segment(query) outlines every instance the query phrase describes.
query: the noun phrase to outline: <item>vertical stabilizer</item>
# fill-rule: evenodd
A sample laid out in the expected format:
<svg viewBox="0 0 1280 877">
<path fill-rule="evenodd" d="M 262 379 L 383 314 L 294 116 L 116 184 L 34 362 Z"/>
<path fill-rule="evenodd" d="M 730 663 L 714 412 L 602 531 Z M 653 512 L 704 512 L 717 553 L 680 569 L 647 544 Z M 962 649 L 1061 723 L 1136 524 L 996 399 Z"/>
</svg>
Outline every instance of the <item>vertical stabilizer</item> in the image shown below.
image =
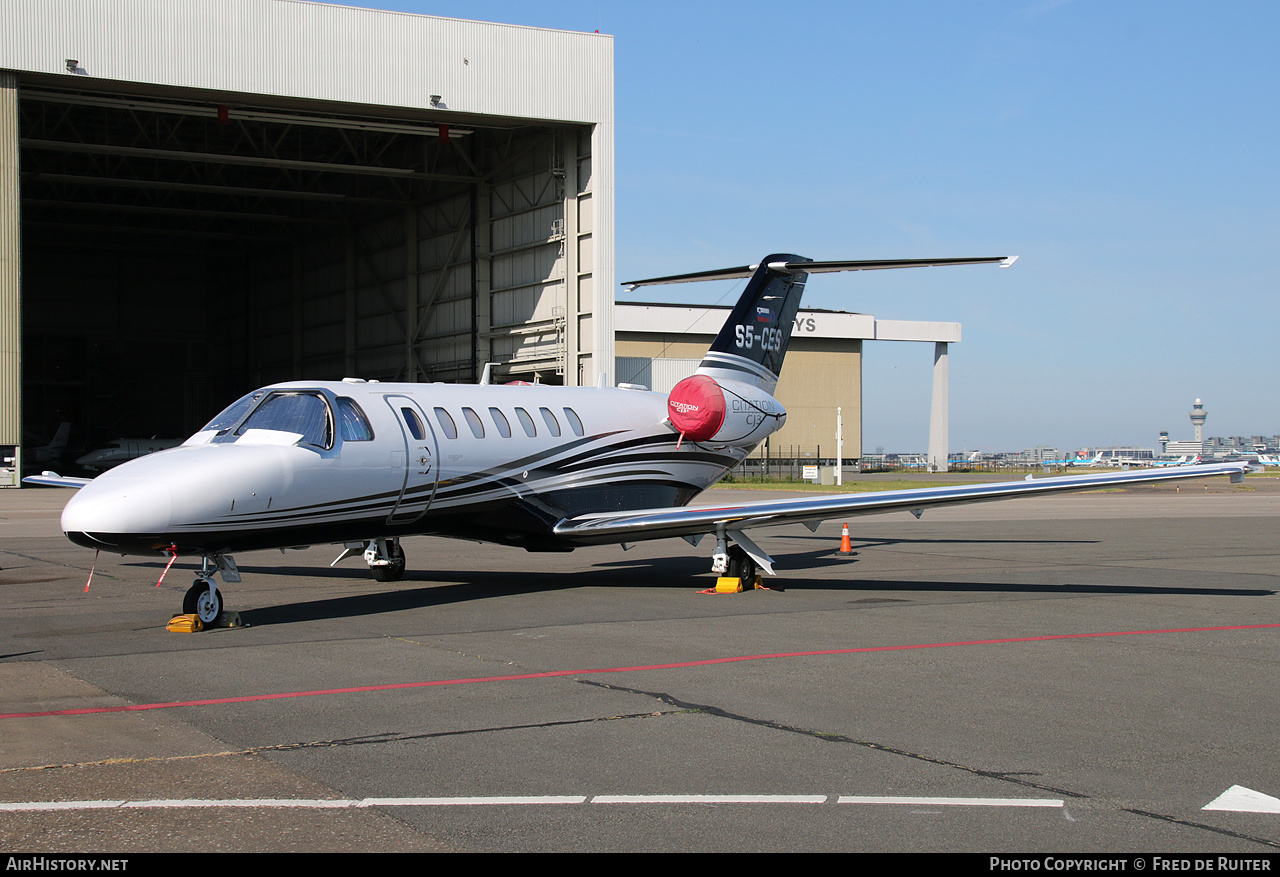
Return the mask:
<svg viewBox="0 0 1280 877">
<path fill-rule="evenodd" d="M 51 442 L 47 448 L 55 453 L 59 453 L 67 447 L 71 425 L 69 422 L 62 422 L 59 426 Z"/>
<path fill-rule="evenodd" d="M 697 372 L 719 380 L 731 380 L 757 386 L 773 394 L 792 333 L 808 273 L 793 267 L 810 259 L 790 254 L 774 254 L 765 258 L 754 271 L 743 294 L 700 364 Z"/>
</svg>

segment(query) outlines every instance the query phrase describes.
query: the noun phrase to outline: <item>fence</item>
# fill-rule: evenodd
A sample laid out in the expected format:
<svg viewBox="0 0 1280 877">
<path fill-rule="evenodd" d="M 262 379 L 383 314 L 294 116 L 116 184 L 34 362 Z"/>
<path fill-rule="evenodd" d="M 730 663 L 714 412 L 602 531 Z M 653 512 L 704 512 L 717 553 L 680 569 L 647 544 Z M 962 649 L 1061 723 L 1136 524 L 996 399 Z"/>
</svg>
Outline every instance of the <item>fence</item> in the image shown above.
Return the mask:
<svg viewBox="0 0 1280 877">
<path fill-rule="evenodd" d="M 823 456 L 821 446 L 790 445 L 779 448 L 761 447 L 731 470 L 725 477 L 732 480 L 804 481 L 804 466 L 831 467 L 837 465 L 834 455 Z M 848 480 L 860 473 L 911 472 L 927 472 L 932 471 L 925 454 L 867 454 L 860 458 L 843 458 L 842 480 Z M 949 472 L 998 472 L 1012 470 L 1042 470 L 1045 464 L 1022 459 L 1007 458 L 972 460 L 960 453 L 949 458 L 947 467 Z M 1064 468 L 1055 467 L 1051 471 L 1070 471 Z"/>
</svg>

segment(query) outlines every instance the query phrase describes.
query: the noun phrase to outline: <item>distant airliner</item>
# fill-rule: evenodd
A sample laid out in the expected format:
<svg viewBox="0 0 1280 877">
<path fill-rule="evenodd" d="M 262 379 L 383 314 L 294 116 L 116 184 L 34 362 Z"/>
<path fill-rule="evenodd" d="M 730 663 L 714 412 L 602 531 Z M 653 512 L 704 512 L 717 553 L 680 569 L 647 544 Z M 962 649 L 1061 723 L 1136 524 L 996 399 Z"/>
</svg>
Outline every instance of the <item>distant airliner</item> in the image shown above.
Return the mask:
<svg viewBox="0 0 1280 877">
<path fill-rule="evenodd" d="M 186 595 L 183 608 L 209 623 L 218 618 L 223 602 L 214 577 L 239 582 L 233 552 L 342 542 L 340 559 L 360 553 L 377 581 L 399 580 L 406 569 L 400 538 L 417 533 L 486 541 L 537 551 L 570 551 L 579 546 L 681 537 L 696 545 L 705 534 L 714 536 L 713 571 L 751 581 L 758 566 L 772 574 L 773 560 L 746 532 L 755 528 L 801 523 L 814 529 L 824 520 L 901 510 L 916 513 L 935 506 L 1215 474 L 1243 478 L 1244 463 L 848 495 L 833 495 L 703 507 L 687 505 L 783 425 L 787 413 L 773 396 L 807 277 L 811 273 L 987 263 L 1008 267 L 1016 257 L 820 262 L 778 253 L 753 266 L 638 281 L 632 285 L 750 277 L 747 287 L 695 373 L 666 394 L 631 388 L 416 384 L 386 384 L 359 380 L 290 382 L 257 389 L 233 403 L 182 445 L 128 462 L 92 480 L 44 476 L 24 480 L 82 487 L 62 512 L 61 528 L 76 544 L 123 554 L 201 557 L 203 570 Z"/>
</svg>

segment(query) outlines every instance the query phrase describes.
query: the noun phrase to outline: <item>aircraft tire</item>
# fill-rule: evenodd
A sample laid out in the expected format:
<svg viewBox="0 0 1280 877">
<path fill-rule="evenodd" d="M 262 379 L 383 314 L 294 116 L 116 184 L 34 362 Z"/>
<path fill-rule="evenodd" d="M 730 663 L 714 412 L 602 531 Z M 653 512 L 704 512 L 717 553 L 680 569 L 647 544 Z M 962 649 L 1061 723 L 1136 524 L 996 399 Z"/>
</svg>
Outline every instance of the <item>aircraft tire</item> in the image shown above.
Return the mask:
<svg viewBox="0 0 1280 877">
<path fill-rule="evenodd" d="M 209 600 L 209 582 L 198 578 L 184 596 L 183 605 L 183 614 L 195 614 L 206 627 L 213 625 L 222 613 L 223 603 L 220 591 L 215 588 L 213 592 L 213 599 Z"/>
<path fill-rule="evenodd" d="M 369 567 L 374 581 L 383 582 L 390 582 L 402 580 L 405 571 L 406 561 L 404 551 L 400 544 L 397 542 L 389 547 L 390 565 Z"/>
<path fill-rule="evenodd" d="M 744 582 L 754 581 L 757 569 L 753 559 L 740 547 L 735 545 L 730 548 L 729 557 L 728 576 L 738 578 Z"/>
</svg>

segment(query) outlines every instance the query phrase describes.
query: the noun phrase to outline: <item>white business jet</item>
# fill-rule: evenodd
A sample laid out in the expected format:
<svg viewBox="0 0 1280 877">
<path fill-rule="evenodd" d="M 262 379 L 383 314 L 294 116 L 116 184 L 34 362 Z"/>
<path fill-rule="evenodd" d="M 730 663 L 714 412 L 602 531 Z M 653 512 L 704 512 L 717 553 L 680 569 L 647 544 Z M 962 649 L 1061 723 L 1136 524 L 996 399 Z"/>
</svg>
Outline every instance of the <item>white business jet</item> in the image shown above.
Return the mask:
<svg viewBox="0 0 1280 877">
<path fill-rule="evenodd" d="M 696 545 L 704 535 L 714 536 L 713 571 L 750 581 L 759 567 L 773 575 L 773 561 L 746 531 L 769 526 L 803 524 L 815 529 L 822 520 L 902 510 L 919 515 L 928 507 L 1218 473 L 1242 479 L 1245 463 L 809 498 L 701 507 L 687 505 L 782 425 L 787 414 L 773 395 L 809 273 L 991 263 L 1007 267 L 1012 257 L 824 263 L 778 253 L 753 266 L 640 281 L 629 285 L 750 277 L 747 287 L 697 370 L 667 394 L 629 388 L 375 383 L 358 380 L 282 383 L 256 390 L 233 403 L 181 446 L 136 459 L 91 480 L 36 476 L 28 481 L 81 487 L 62 512 L 61 527 L 77 545 L 125 554 L 202 557 L 202 572 L 186 595 L 184 609 L 211 623 L 223 609 L 215 578 L 239 582 L 233 553 L 335 542 L 346 546 L 338 560 L 360 554 L 378 581 L 398 581 L 406 569 L 401 537 L 422 534 L 488 541 L 535 551 L 567 551 L 586 545 L 681 537 Z"/>
</svg>

